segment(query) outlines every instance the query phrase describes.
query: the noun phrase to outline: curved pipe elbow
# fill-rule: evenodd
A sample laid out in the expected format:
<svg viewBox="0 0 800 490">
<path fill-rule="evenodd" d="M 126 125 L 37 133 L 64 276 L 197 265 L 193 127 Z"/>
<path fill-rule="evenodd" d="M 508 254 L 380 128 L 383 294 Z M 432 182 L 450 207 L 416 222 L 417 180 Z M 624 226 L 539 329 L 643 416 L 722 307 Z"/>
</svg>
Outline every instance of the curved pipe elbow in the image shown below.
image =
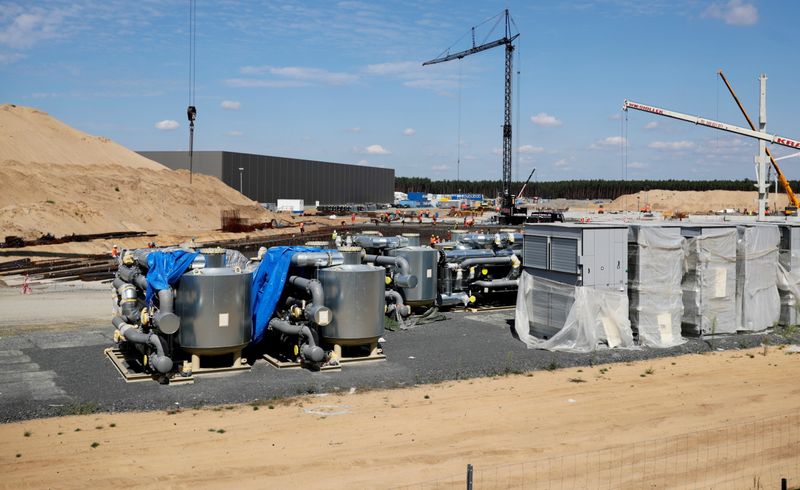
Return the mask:
<svg viewBox="0 0 800 490">
<path fill-rule="evenodd" d="M 377 265 L 394 267 L 398 274 L 394 275 L 393 280 L 399 287 L 408 288 L 412 288 L 416 287 L 418 281 L 416 276 L 411 273 L 410 265 L 404 257 L 396 256 L 382 256 L 368 254 L 364 256 L 363 261 L 367 263 L 373 263 Z"/>
<path fill-rule="evenodd" d="M 165 350 L 160 338 L 155 333 L 146 333 L 142 332 L 134 326 L 127 323 L 120 317 L 116 317 L 112 319 L 112 324 L 117 328 L 124 339 L 131 342 L 144 345 L 148 345 L 154 348 L 156 353 L 149 356 L 149 363 L 155 370 L 163 374 L 170 372 L 173 366 L 173 361 L 165 354 Z"/>
<path fill-rule="evenodd" d="M 393 290 L 386 290 L 385 293 L 385 297 L 387 301 L 391 301 L 394 305 L 396 309 L 401 316 L 406 317 L 411 313 L 409 306 L 404 304 L 403 296 L 397 291 Z"/>
<path fill-rule="evenodd" d="M 296 325 L 274 317 L 269 323 L 269 327 L 287 335 L 296 336 L 300 336 L 304 341 L 300 351 L 303 358 L 311 362 L 321 362 L 324 358 L 325 354 L 323 349 L 315 344 L 313 335 L 310 329 L 307 325 Z"/>
<path fill-rule="evenodd" d="M 324 306 L 324 292 L 321 282 L 315 279 L 308 279 L 297 276 L 290 276 L 287 281 L 290 285 L 296 288 L 307 292 L 311 297 L 311 303 L 308 304 L 305 309 L 306 318 L 311 321 L 321 326 L 327 326 L 331 321 L 331 310 Z"/>
</svg>

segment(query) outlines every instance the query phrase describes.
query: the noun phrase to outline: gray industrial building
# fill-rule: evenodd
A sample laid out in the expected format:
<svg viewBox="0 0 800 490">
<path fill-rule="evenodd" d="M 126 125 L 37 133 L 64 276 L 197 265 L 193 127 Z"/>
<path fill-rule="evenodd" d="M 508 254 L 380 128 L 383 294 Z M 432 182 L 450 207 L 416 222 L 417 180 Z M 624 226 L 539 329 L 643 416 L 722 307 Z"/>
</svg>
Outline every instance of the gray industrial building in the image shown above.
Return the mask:
<svg viewBox="0 0 800 490">
<path fill-rule="evenodd" d="M 392 203 L 394 196 L 394 169 L 372 167 L 224 151 L 195 151 L 193 158 L 193 171 L 217 177 L 232 188 L 240 191 L 251 199 L 264 203 L 274 203 L 279 199 L 303 199 L 307 205 L 313 205 L 317 200 L 321 204 L 373 203 Z M 189 169 L 188 151 L 141 151 L 140 155 L 158 162 L 172 169 Z"/>
</svg>

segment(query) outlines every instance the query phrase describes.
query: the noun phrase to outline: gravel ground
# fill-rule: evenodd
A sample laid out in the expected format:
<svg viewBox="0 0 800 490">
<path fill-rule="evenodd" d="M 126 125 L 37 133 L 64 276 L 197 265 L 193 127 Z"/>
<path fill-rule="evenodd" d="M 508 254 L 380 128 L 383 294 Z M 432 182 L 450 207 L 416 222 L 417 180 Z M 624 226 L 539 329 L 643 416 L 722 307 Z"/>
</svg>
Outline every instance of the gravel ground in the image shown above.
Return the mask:
<svg viewBox="0 0 800 490">
<path fill-rule="evenodd" d="M 344 365 L 340 371 L 312 372 L 305 370 L 278 370 L 263 361 L 256 362 L 249 372 L 196 376 L 193 384 L 160 385 L 155 382 L 125 383 L 104 354 L 102 349 L 112 345 L 112 328 L 51 332 L 26 332 L 0 338 L 0 421 L 7 422 L 33 418 L 100 411 L 166 410 L 176 406 L 191 407 L 216 404 L 243 403 L 264 399 L 341 390 L 393 388 L 418 384 L 556 368 L 620 362 L 709 351 L 713 349 L 734 349 L 758 346 L 765 341 L 773 345 L 787 342 L 783 337 L 773 334 L 736 335 L 712 340 L 692 339 L 682 346 L 669 349 L 608 350 L 587 354 L 557 353 L 528 349 L 511 335 L 512 310 L 475 313 L 448 313 L 448 320 L 404 331 L 386 332 L 384 346 L 386 361 Z"/>
</svg>

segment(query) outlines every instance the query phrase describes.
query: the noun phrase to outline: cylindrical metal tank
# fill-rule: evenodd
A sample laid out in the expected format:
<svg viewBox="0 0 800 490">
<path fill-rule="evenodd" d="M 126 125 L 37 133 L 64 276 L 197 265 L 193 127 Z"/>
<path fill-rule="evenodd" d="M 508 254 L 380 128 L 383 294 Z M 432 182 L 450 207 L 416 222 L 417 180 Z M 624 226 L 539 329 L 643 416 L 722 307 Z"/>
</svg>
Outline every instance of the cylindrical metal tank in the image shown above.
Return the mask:
<svg viewBox="0 0 800 490">
<path fill-rule="evenodd" d="M 361 247 L 349 246 L 343 246 L 338 248 L 339 253 L 341 253 L 344 258 L 343 264 L 350 265 L 357 265 L 362 263 L 362 255 L 364 252 Z"/>
<path fill-rule="evenodd" d="M 252 319 L 250 301 L 252 276 L 252 272 L 237 272 L 232 269 L 223 267 L 217 268 L 204 267 L 185 274 L 181 277 L 175 290 L 175 312 L 180 318 L 179 343 L 184 350 L 196 355 L 220 355 L 238 351 L 249 343 L 252 330 Z"/>
<path fill-rule="evenodd" d="M 404 288 L 403 293 L 406 304 L 417 306 L 433 304 L 437 295 L 438 271 L 438 266 L 439 252 L 429 247 L 416 246 L 414 247 L 407 247 L 391 250 L 387 253 L 391 256 L 399 256 L 405 258 L 408 262 L 410 266 L 410 273 L 416 276 L 418 280 L 416 287 L 412 288 Z"/>
<path fill-rule="evenodd" d="M 305 246 L 312 247 L 322 248 L 325 249 L 329 247 L 329 242 L 327 241 L 309 241 L 305 243 Z"/>
<path fill-rule="evenodd" d="M 403 233 L 401 236 L 407 239 L 407 246 L 411 247 L 420 245 L 420 234 L 418 233 Z"/>
<path fill-rule="evenodd" d="M 341 345 L 367 344 L 373 342 L 384 334 L 384 316 L 385 306 L 384 287 L 385 268 L 368 265 L 341 265 L 318 270 L 318 279 L 323 285 L 325 306 L 331 309 L 333 320 L 326 326 L 319 328 L 322 339 Z"/>
</svg>

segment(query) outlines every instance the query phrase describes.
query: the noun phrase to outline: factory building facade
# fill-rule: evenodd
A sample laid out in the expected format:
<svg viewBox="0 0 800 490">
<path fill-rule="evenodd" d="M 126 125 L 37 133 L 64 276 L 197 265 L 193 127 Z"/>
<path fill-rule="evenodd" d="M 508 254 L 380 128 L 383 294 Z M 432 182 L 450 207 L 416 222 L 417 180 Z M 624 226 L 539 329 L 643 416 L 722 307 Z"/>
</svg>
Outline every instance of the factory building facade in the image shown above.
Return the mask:
<svg viewBox="0 0 800 490">
<path fill-rule="evenodd" d="M 252 199 L 262 203 L 276 203 L 278 199 L 303 199 L 306 205 L 314 205 L 317 201 L 322 204 L 375 203 L 392 203 L 394 198 L 394 169 L 373 167 L 224 151 L 195 151 L 193 157 L 193 171 L 215 177 Z M 173 169 L 189 169 L 189 151 L 140 151 L 141 155 Z"/>
</svg>

